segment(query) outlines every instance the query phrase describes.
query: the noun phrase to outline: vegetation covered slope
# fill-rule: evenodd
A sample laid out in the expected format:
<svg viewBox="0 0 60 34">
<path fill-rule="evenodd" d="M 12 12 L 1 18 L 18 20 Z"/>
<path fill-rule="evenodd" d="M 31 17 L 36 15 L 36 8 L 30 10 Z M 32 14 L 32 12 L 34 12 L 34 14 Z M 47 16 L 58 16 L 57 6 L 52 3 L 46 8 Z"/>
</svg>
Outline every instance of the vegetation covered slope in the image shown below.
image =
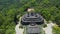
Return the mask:
<svg viewBox="0 0 60 34">
<path fill-rule="evenodd" d="M 18 19 L 15 18 L 17 18 L 17 15 L 21 15 L 20 16 L 24 14 L 25 10 L 29 7 L 33 7 L 34 8 L 36 12 L 40 13 L 47 21 L 49 20 L 53 20 L 51 21 L 56 22 L 60 27 L 60 0 L 0 0 L 0 31 L 1 33 L 0 34 L 7 34 L 10 33 L 11 32 L 11 34 L 12 32 L 10 30 L 11 29 L 14 33 L 14 29 L 16 24 L 15 25 L 16 20 L 18 21 Z M 9 33 L 7 33 L 5 32 L 8 32 Z M 10 31 L 9 32 L 7 31 Z"/>
</svg>

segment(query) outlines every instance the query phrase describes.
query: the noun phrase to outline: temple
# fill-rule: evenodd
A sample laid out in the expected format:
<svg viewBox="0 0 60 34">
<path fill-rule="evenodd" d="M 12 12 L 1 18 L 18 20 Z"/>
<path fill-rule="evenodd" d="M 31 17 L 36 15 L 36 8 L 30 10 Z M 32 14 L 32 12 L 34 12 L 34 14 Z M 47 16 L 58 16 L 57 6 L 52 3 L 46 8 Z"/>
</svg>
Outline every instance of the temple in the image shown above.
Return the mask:
<svg viewBox="0 0 60 34">
<path fill-rule="evenodd" d="M 32 11 L 33 12 L 30 11 L 31 9 L 28 10 L 29 12 L 23 15 L 21 19 L 21 23 L 24 27 L 25 25 L 24 34 L 42 34 L 43 33 L 42 24 L 44 24 L 44 18 L 40 15 L 39 14 Z M 32 8 L 32 10 L 33 10 L 33 9 Z"/>
</svg>

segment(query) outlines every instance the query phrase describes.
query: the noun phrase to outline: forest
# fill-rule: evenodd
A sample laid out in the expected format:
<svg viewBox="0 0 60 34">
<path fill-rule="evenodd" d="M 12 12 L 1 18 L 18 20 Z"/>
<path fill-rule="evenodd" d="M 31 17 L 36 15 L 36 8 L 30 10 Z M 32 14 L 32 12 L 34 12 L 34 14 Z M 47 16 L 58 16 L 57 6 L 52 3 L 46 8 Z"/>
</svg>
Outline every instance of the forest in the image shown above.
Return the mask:
<svg viewBox="0 0 60 34">
<path fill-rule="evenodd" d="M 15 34 L 15 30 L 14 29 L 18 21 L 19 21 L 18 19 L 19 19 L 20 16 L 24 15 L 26 13 L 26 10 L 28 7 L 33 7 L 35 9 L 35 12 L 40 13 L 44 17 L 44 19 L 46 19 L 48 21 L 50 20 L 52 21 L 58 25 L 58 27 L 54 27 L 55 30 L 57 30 L 55 31 L 56 33 L 55 34 L 57 34 L 57 33 L 60 34 L 60 0 L 0 0 L 0 34 Z M 20 16 L 17 15 L 20 15 Z M 57 32 L 56 32 L 57 31 Z"/>
</svg>

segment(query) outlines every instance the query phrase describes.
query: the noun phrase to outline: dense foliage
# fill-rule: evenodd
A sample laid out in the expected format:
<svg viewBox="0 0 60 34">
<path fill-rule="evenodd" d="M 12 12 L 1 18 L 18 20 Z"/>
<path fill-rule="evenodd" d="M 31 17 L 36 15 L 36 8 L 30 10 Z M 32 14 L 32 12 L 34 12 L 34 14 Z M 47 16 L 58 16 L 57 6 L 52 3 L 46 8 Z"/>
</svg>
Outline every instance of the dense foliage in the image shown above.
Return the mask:
<svg viewBox="0 0 60 34">
<path fill-rule="evenodd" d="M 56 26 L 54 26 L 53 29 L 53 34 L 60 34 L 60 27 Z"/>
<path fill-rule="evenodd" d="M 15 22 L 17 22 L 18 21 L 17 16 L 17 15 L 21 15 L 20 16 L 24 14 L 26 9 L 29 7 L 33 7 L 37 13 L 38 12 L 41 13 L 42 16 L 48 21 L 49 20 L 53 20 L 51 21 L 56 22 L 60 27 L 60 0 L 0 0 L 0 34 L 9 34 L 5 32 L 9 32 L 10 31 L 12 33 L 10 29 L 12 29 L 12 32 L 14 30 L 15 26 Z"/>
</svg>

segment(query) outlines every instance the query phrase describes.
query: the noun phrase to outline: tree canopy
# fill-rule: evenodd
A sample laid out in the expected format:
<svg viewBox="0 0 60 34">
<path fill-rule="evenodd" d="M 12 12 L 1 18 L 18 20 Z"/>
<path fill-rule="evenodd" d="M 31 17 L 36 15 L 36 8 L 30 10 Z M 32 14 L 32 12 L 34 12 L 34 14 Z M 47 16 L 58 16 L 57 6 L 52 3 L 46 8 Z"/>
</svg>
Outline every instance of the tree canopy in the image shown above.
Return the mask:
<svg viewBox="0 0 60 34">
<path fill-rule="evenodd" d="M 10 29 L 14 29 L 15 25 L 16 25 L 15 22 L 16 21 L 17 21 L 19 20 L 15 18 L 17 18 L 17 15 L 23 16 L 21 15 L 25 14 L 25 10 L 29 7 L 33 7 L 35 10 L 35 12 L 37 12 L 41 14 L 47 21 L 52 20 L 54 23 L 55 21 L 57 25 L 58 24 L 60 27 L 60 0 L 0 0 L 0 29 L 3 29 L 1 30 L 0 31 L 2 32 L 0 34 L 4 33 L 5 34 L 7 30 L 8 31 Z"/>
</svg>

